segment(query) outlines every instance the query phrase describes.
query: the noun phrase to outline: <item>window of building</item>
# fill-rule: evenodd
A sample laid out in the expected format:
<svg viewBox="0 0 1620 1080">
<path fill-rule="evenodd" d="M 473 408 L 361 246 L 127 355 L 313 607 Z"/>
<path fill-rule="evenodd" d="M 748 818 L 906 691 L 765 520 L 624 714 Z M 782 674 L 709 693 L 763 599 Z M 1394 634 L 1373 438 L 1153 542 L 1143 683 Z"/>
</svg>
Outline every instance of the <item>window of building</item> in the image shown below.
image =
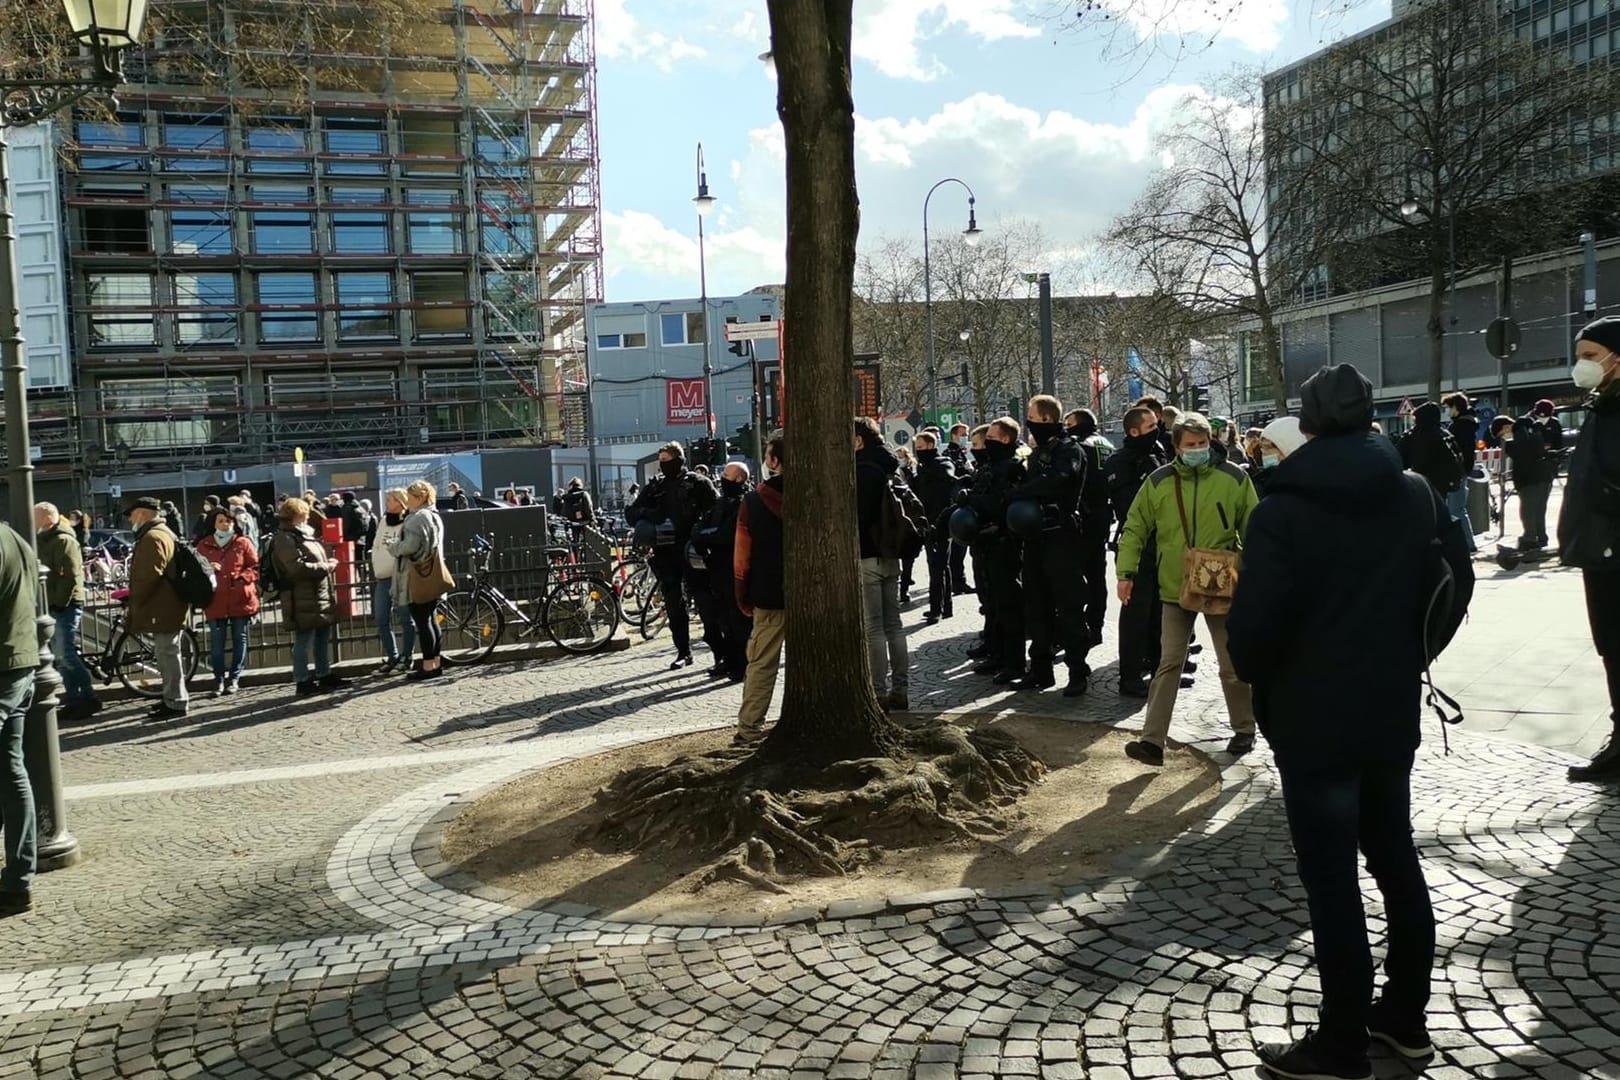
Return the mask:
<svg viewBox="0 0 1620 1080">
<path fill-rule="evenodd" d="M 146 157 L 140 154 L 122 154 L 96 153 L 85 151 L 79 154 L 78 161 L 79 168 L 86 172 L 120 171 L 133 172 L 145 170 Z"/>
<path fill-rule="evenodd" d="M 397 338 L 393 310 L 392 278 L 387 272 L 341 272 L 333 275 L 338 315 L 338 335 L 340 339 Z"/>
<path fill-rule="evenodd" d="M 405 200 L 409 205 L 443 207 L 451 207 L 460 205 L 462 198 L 460 190 L 456 188 L 430 188 L 412 187 L 405 192 Z"/>
<path fill-rule="evenodd" d="M 92 347 L 116 347 L 154 344 L 153 279 L 148 273 L 92 273 L 86 277 L 86 301 L 89 312 L 90 343 Z"/>
<path fill-rule="evenodd" d="M 386 119 L 382 117 L 327 117 L 322 120 L 324 146 L 327 153 L 360 157 L 371 155 L 382 156 L 388 153 Z M 386 163 L 378 161 L 350 160 L 327 160 L 324 166 L 326 173 L 336 175 L 383 175 L 386 171 Z"/>
<path fill-rule="evenodd" d="M 228 167 L 226 129 L 223 115 L 195 116 L 169 114 L 163 117 L 162 138 L 164 148 L 192 151 L 184 156 L 167 157 L 163 158 L 163 167 L 191 172 L 225 171 Z"/>
<path fill-rule="evenodd" d="M 333 253 L 345 255 L 366 254 L 387 254 L 391 249 L 389 234 L 389 216 L 383 213 L 345 211 L 330 213 L 331 249 Z"/>
<path fill-rule="evenodd" d="M 103 381 L 99 387 L 102 411 L 116 418 L 106 421 L 106 445 L 123 443 L 135 451 L 239 444 L 241 440 L 239 381 L 234 375 L 187 378 L 134 378 Z"/>
<path fill-rule="evenodd" d="M 225 205 L 228 200 L 228 190 L 224 185 L 208 184 L 168 184 L 167 189 L 167 200 L 172 202 Z"/>
<path fill-rule="evenodd" d="M 260 273 L 257 278 L 258 303 L 265 309 L 259 312 L 259 340 L 264 343 L 303 342 L 319 340 L 320 332 L 317 285 L 314 273 L 277 273 Z"/>
<path fill-rule="evenodd" d="M 647 338 L 645 333 L 615 333 L 597 335 L 598 348 L 603 350 L 641 348 L 645 348 L 647 344 Z"/>
<path fill-rule="evenodd" d="M 429 213 L 413 212 L 408 215 L 408 251 L 417 254 L 459 254 L 463 249 L 463 235 L 461 225 L 461 215 L 450 213 Z"/>
<path fill-rule="evenodd" d="M 699 344 L 703 341 L 704 331 L 703 313 L 699 312 L 686 312 L 684 313 L 665 313 L 660 316 L 662 344 L 668 346 L 674 345 Z"/>
<path fill-rule="evenodd" d="M 390 201 L 388 188 L 370 186 L 332 186 L 327 189 L 329 203 L 340 205 L 387 205 Z"/>
<path fill-rule="evenodd" d="M 113 121 L 100 121 L 80 120 L 76 126 L 76 138 L 80 146 L 117 147 L 136 147 L 144 145 L 144 131 L 138 120 L 121 118 Z"/>
<path fill-rule="evenodd" d="M 484 274 L 482 296 L 487 309 L 493 309 L 485 323 L 485 336 L 491 338 L 510 338 L 522 334 L 534 334 L 540 331 L 540 307 L 537 297 L 538 290 L 535 276 L 531 274 L 493 272 Z"/>
<path fill-rule="evenodd" d="M 146 253 L 151 251 L 149 222 L 147 209 L 138 206 L 97 205 L 83 207 L 80 211 L 82 250 L 89 252 L 130 253 Z M 80 195 L 89 194 L 81 188 Z"/>
<path fill-rule="evenodd" d="M 313 190 L 306 185 L 296 184 L 274 184 L 256 183 L 251 186 L 250 197 L 253 202 L 275 204 L 307 204 L 313 202 Z"/>
<path fill-rule="evenodd" d="M 311 171 L 311 162 L 301 155 L 308 154 L 308 132 L 297 118 L 266 118 L 245 129 L 243 136 L 245 150 L 251 156 L 247 168 L 252 173 L 307 173 Z M 275 155 L 262 157 L 255 155 Z"/>
<path fill-rule="evenodd" d="M 456 173 L 459 155 L 459 122 L 455 117 L 405 113 L 401 121 L 401 154 L 412 158 L 402 162 L 403 174 L 410 176 Z"/>
<path fill-rule="evenodd" d="M 228 273 L 201 273 L 197 274 L 177 274 L 173 277 L 176 306 L 184 309 L 176 315 L 176 341 L 182 345 L 234 343 L 238 340 L 238 307 L 235 275 Z"/>
<path fill-rule="evenodd" d="M 205 255 L 230 254 L 233 250 L 229 211 L 223 208 L 188 207 L 169 211 L 171 238 L 170 250 L 176 254 L 198 254 Z"/>
<path fill-rule="evenodd" d="M 313 212 L 259 211 L 251 215 L 253 250 L 260 254 L 308 254 L 313 252 Z"/>
<path fill-rule="evenodd" d="M 465 336 L 470 332 L 471 322 L 467 274 L 459 272 L 418 272 L 410 275 L 412 298 L 419 306 L 415 312 L 416 329 L 418 336 Z"/>
</svg>

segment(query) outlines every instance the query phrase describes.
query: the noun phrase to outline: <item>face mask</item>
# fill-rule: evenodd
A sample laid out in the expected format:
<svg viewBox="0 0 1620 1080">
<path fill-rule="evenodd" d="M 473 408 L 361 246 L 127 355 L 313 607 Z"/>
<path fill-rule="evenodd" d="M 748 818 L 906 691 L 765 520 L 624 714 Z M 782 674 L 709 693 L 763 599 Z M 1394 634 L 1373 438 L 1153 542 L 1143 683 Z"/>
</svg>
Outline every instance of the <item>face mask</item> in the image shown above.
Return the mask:
<svg viewBox="0 0 1620 1080">
<path fill-rule="evenodd" d="M 1206 447 L 1201 449 L 1182 451 L 1180 456 L 1184 464 L 1190 468 L 1196 469 L 1208 464 L 1211 454 L 1210 449 Z"/>
<path fill-rule="evenodd" d="M 1037 443 L 1043 445 L 1057 438 L 1063 431 L 1062 423 L 1030 421 L 1026 426 L 1034 437 Z"/>
<path fill-rule="evenodd" d="M 937 449 L 918 449 L 915 454 L 917 461 L 923 463 L 932 462 L 937 458 L 938 454 Z"/>
<path fill-rule="evenodd" d="M 1155 448 L 1160 444 L 1157 431 L 1128 435 L 1124 439 L 1125 444 L 1134 450 L 1140 451 Z"/>
<path fill-rule="evenodd" d="M 216 541 L 221 547 L 228 544 L 235 535 L 234 530 L 226 530 L 222 531 L 216 529 L 213 534 Z"/>
<path fill-rule="evenodd" d="M 745 493 L 745 484 L 741 481 L 722 478 L 721 484 L 722 493 L 727 497 L 732 498 L 739 498 Z"/>
<path fill-rule="evenodd" d="M 660 462 L 660 470 L 662 475 L 667 478 L 674 479 L 678 477 L 682 470 L 683 466 L 680 461 L 668 461 L 664 462 Z"/>
<path fill-rule="evenodd" d="M 1265 469 L 1271 469 L 1277 467 L 1280 463 L 1282 459 L 1279 455 L 1266 454 L 1261 456 L 1262 467 Z"/>
<path fill-rule="evenodd" d="M 1011 457 L 1015 451 L 1015 447 L 1011 444 L 995 440 L 989 440 L 986 445 L 986 452 L 990 461 L 1000 461 Z"/>
<path fill-rule="evenodd" d="M 971 455 L 975 463 L 981 465 L 991 460 L 991 452 L 986 448 L 981 448 L 971 450 Z"/>
<path fill-rule="evenodd" d="M 1583 358 L 1576 361 L 1571 372 L 1573 383 L 1579 388 L 1587 390 L 1597 389 L 1602 383 L 1606 374 L 1606 370 L 1603 362 Z"/>
</svg>

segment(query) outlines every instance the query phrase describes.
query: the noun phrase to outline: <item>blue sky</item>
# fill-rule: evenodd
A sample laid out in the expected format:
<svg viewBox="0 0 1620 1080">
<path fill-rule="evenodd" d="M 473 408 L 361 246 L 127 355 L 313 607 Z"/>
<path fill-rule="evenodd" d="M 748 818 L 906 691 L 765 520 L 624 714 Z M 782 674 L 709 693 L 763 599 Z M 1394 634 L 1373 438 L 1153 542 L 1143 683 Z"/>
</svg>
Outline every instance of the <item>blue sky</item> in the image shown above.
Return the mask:
<svg viewBox="0 0 1620 1080">
<path fill-rule="evenodd" d="M 1389 0 L 1108 0 L 1131 8 L 1104 31 L 1077 32 L 1053 20 L 1076 6 L 1051 0 L 856 0 L 857 163 L 864 248 L 892 235 L 920 239 L 922 196 L 941 177 L 958 175 L 976 190 L 981 226 L 1019 219 L 1038 221 L 1053 264 L 1074 265 L 1113 215 L 1127 208 L 1159 161 L 1152 144 L 1190 89 L 1242 64 L 1271 69 L 1389 16 Z M 709 293 L 721 296 L 782 279 L 784 226 L 781 133 L 775 114 L 775 85 L 756 57 L 770 46 L 764 0 L 596 0 L 607 299 L 619 301 L 697 295 L 695 149 L 703 142 L 710 189 L 720 202 L 706 224 Z M 949 186 L 934 196 L 929 221 L 936 235 L 966 226 L 965 195 Z M 1146 20 L 1156 13 L 1182 34 L 1153 32 Z M 1123 45 L 1140 39 L 1156 45 L 1127 51 Z"/>
</svg>

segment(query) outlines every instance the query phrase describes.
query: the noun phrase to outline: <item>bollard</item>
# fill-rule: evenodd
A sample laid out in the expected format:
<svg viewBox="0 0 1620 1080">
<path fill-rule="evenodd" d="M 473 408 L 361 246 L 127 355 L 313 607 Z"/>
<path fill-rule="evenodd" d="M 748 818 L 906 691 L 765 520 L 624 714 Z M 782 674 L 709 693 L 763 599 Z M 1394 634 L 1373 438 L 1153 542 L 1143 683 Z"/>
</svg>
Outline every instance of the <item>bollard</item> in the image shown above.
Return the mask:
<svg viewBox="0 0 1620 1080">
<path fill-rule="evenodd" d="M 33 696 L 24 727 L 24 759 L 34 798 L 37 827 L 37 872 L 42 873 L 69 867 L 80 861 L 82 853 L 78 840 L 68 831 L 61 771 L 57 709 L 64 682 L 54 666 L 50 646 L 56 621 L 43 612 L 37 620 L 40 649 L 40 664 L 36 672 Z M 45 593 L 42 579 L 39 595 L 43 599 Z"/>
</svg>

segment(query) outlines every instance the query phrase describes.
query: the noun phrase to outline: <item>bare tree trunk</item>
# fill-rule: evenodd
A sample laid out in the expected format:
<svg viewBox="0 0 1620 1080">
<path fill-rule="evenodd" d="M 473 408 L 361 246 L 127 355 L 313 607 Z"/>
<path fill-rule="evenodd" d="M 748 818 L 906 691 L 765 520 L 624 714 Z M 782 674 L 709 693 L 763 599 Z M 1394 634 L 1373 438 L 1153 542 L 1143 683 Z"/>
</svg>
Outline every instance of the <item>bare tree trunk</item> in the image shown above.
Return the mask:
<svg viewBox="0 0 1620 1080">
<path fill-rule="evenodd" d="M 1444 303 L 1447 284 L 1446 266 L 1438 255 L 1431 259 L 1431 288 L 1429 296 L 1427 328 L 1429 336 L 1430 354 L 1428 382 L 1428 400 L 1438 402 L 1441 396 L 1444 379 L 1445 332 L 1444 313 Z"/>
<path fill-rule="evenodd" d="M 1261 332 L 1264 368 L 1271 383 L 1275 413 L 1279 417 L 1288 415 L 1288 392 L 1280 329 L 1273 315 L 1266 314 L 1262 316 Z"/>
<path fill-rule="evenodd" d="M 784 368 L 789 421 L 786 431 L 788 495 L 784 502 L 787 670 L 783 711 L 768 748 L 789 751 L 811 764 L 889 753 L 898 745 L 897 732 L 875 700 L 865 644 L 854 493 L 851 305 L 859 215 L 855 181 L 851 76 L 852 0 L 768 0 L 786 153 L 787 209 L 787 264 Z"/>
</svg>

